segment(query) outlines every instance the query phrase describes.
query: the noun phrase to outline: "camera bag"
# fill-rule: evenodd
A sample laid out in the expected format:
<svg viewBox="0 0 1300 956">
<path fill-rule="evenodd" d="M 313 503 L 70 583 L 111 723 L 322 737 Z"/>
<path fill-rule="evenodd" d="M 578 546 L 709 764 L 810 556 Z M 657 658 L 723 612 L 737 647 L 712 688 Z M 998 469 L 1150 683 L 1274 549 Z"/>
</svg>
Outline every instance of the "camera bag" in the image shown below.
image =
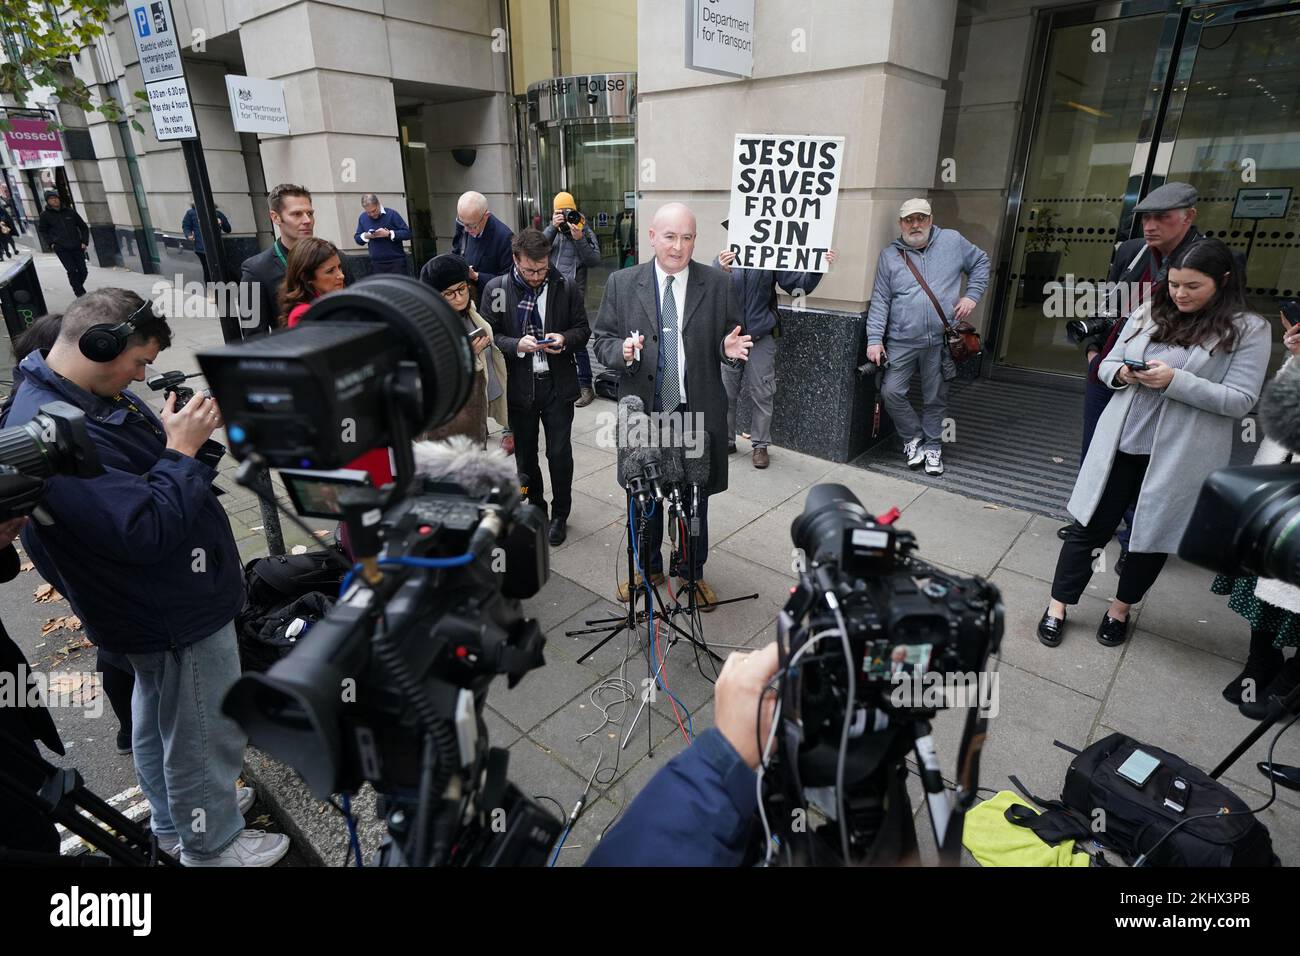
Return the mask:
<svg viewBox="0 0 1300 956">
<path fill-rule="evenodd" d="M 332 548 L 304 553 L 256 558 L 245 564 L 246 603 L 235 622 L 242 666 L 245 671 L 264 671 L 292 650 L 299 635 L 287 635 L 290 626 L 297 617 L 312 625 L 323 617 L 333 605 L 345 571 L 331 555 Z"/>
<path fill-rule="evenodd" d="M 1068 815 L 1075 826 L 1085 828 L 1096 842 L 1113 850 L 1130 863 L 1147 854 L 1146 865 L 1162 867 L 1233 867 L 1274 865 L 1276 860 L 1267 828 L 1251 812 L 1242 800 L 1216 780 L 1178 756 L 1120 733 L 1114 733 L 1079 752 L 1057 741 L 1056 745 L 1076 755 L 1067 771 L 1060 801 L 1046 801 L 1031 795 L 1015 777 L 1009 778 L 1027 797 L 1050 812 Z M 1160 763 L 1140 788 L 1117 773 L 1118 769 L 1138 749 L 1158 759 Z M 1173 779 L 1180 776 L 1189 786 L 1183 812 L 1167 807 L 1165 800 Z"/>
</svg>

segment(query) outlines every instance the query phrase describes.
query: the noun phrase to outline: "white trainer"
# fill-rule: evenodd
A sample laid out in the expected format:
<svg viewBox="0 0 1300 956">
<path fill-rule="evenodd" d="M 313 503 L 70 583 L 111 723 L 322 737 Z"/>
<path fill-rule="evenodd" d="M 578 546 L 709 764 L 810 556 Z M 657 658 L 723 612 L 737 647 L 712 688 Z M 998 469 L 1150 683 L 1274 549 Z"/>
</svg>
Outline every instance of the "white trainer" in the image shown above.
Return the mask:
<svg viewBox="0 0 1300 956">
<path fill-rule="evenodd" d="M 944 470 L 940 451 L 931 449 L 925 451 L 924 455 L 925 467 L 925 473 L 929 475 L 935 476 L 943 474 Z"/>
<path fill-rule="evenodd" d="M 903 455 L 908 467 L 914 469 L 920 466 L 926 458 L 921 448 L 921 438 L 917 437 L 906 443 L 903 449 Z"/>
<path fill-rule="evenodd" d="M 238 809 L 241 816 L 246 815 L 256 800 L 256 791 L 251 787 L 239 787 L 236 792 L 237 796 Z"/>
<path fill-rule="evenodd" d="M 181 859 L 182 866 L 193 867 L 269 867 L 280 861 L 287 853 L 290 847 L 290 838 L 284 834 L 272 834 L 262 830 L 244 829 L 231 844 L 214 857 L 198 860 L 182 850 Z"/>
</svg>

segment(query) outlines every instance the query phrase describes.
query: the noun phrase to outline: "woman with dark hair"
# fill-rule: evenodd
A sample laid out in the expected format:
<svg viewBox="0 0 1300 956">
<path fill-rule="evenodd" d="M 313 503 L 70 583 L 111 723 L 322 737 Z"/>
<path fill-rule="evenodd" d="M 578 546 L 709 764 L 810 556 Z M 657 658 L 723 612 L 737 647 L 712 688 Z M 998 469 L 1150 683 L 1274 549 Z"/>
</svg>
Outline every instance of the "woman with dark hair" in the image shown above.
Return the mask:
<svg viewBox="0 0 1300 956">
<path fill-rule="evenodd" d="M 442 440 L 455 435 L 465 435 L 481 446 L 486 444 L 488 415 L 502 425 L 508 422 L 505 397 L 506 367 L 500 352 L 493 347 L 493 334 L 490 324 L 482 318 L 474 304 L 469 285 L 470 277 L 468 262 L 461 256 L 449 253 L 437 256 L 429 261 L 420 272 L 420 280 L 438 291 L 461 318 L 474 355 L 475 377 L 469 399 L 452 421 L 419 437 L 424 440 Z"/>
<path fill-rule="evenodd" d="M 33 351 L 46 352 L 52 347 L 59 334 L 62 318 L 62 313 L 52 313 L 39 318 L 13 340 L 15 363 L 12 370 L 12 385 L 0 408 L 0 427 L 5 422 L 14 398 L 23 379 L 23 374 L 20 368 L 22 360 Z"/>
<path fill-rule="evenodd" d="M 308 237 L 297 242 L 287 257 L 285 278 L 280 291 L 280 327 L 294 328 L 313 302 L 320 296 L 344 288 L 346 280 L 338 250 L 331 242 L 315 237 Z"/>
<path fill-rule="evenodd" d="M 132 729 L 131 702 L 134 685 L 134 672 L 126 655 L 105 651 L 101 647 L 98 651 L 96 670 L 100 673 L 105 694 L 115 715 L 119 721 L 119 730 L 116 737 L 116 752 L 121 755 L 131 754 Z M 13 371 L 13 386 L 0 409 L 0 427 L 6 422 L 9 411 L 23 378 L 20 367 L 22 360 L 34 351 L 47 352 L 60 334 L 62 313 L 52 313 L 39 318 L 13 341 L 15 364 Z"/>
<path fill-rule="evenodd" d="M 1109 542 L 1126 510 L 1136 502 L 1128 557 L 1121 572 L 1116 593 L 1097 630 L 1097 640 L 1105 646 L 1120 646 L 1128 635 L 1130 605 L 1141 601 L 1160 573 L 1169 553 L 1176 552 L 1206 476 L 1229 463 L 1235 423 L 1255 405 L 1264 382 L 1272 341 L 1264 319 L 1248 311 L 1231 251 L 1220 240 L 1205 238 L 1188 246 L 1169 267 L 1167 280 L 1155 286 L 1151 299 L 1131 315 L 1125 328 L 1126 335 L 1098 367 L 1099 380 L 1118 393 L 1105 407 L 1067 507 L 1075 520 L 1061 548 L 1053 580 L 1050 603 L 1037 627 L 1040 642 L 1055 648 L 1063 638 L 1067 605 L 1077 604 L 1091 578 L 1095 553 Z"/>
</svg>

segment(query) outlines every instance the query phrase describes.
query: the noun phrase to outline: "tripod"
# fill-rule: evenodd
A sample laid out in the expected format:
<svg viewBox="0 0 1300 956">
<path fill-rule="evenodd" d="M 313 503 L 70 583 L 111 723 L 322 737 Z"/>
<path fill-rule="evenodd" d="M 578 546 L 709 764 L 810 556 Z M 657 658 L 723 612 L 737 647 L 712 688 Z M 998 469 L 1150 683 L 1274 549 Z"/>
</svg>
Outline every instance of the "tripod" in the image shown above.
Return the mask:
<svg viewBox="0 0 1300 956">
<path fill-rule="evenodd" d="M 0 732 L 0 793 L 10 805 L 23 805 L 35 810 L 53 824 L 59 824 L 105 854 L 109 860 L 90 858 L 72 863 L 58 854 L 0 850 L 0 862 L 18 865 L 81 865 L 178 866 L 177 861 L 159 849 L 153 833 L 132 821 L 88 789 L 78 770 L 59 768 L 45 760 L 33 749 L 7 733 Z M 10 772 L 25 769 L 43 782 L 35 789 Z"/>
<path fill-rule="evenodd" d="M 655 617 L 655 602 L 663 604 L 652 584 L 653 597 L 647 596 L 647 608 L 637 612 L 637 598 L 643 588 L 633 586 L 637 579 L 636 555 L 645 553 L 648 547 L 648 513 L 642 508 L 636 508 L 635 482 L 630 482 L 625 494 L 629 531 L 626 552 L 629 588 L 628 612 L 624 617 L 586 620 L 588 627 L 564 632 L 570 637 L 601 632 L 612 624 L 617 625 L 598 642 L 576 660 L 578 664 L 583 663 L 624 630 L 636 631 L 637 627 Z M 677 605 L 658 615 L 677 634 L 712 656 L 718 662 L 722 661 L 704 642 L 674 624 L 669 618 L 687 610 L 680 608 L 680 597 Z M 682 592 L 690 591 L 690 611 L 695 612 L 696 579 L 692 565 L 687 589 Z M 747 597 L 733 600 L 757 599 L 758 594 Z M 680 638 L 675 636 L 670 642 L 670 646 Z"/>
<path fill-rule="evenodd" d="M 1281 718 L 1294 712 L 1294 708 L 1300 703 L 1300 686 L 1296 686 L 1280 703 L 1273 702 L 1266 717 L 1243 739 L 1231 753 L 1210 772 L 1209 776 L 1213 779 L 1217 779 L 1230 767 Z"/>
</svg>

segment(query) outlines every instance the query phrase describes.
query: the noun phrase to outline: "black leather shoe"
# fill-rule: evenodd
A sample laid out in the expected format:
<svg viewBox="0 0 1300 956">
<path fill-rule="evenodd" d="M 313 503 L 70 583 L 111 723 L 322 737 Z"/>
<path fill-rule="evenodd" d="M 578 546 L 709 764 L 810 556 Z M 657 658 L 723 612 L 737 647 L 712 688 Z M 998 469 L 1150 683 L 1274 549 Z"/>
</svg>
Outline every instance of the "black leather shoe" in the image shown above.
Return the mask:
<svg viewBox="0 0 1300 956">
<path fill-rule="evenodd" d="M 548 540 L 551 546 L 556 547 L 564 543 L 567 536 L 566 525 L 568 521 L 564 518 L 555 518 L 549 523 Z"/>
<path fill-rule="evenodd" d="M 1257 767 L 1264 776 L 1275 781 L 1280 786 L 1295 790 L 1300 790 L 1300 767 L 1263 761 L 1257 763 Z"/>
<path fill-rule="evenodd" d="M 1129 623 L 1127 619 L 1123 621 L 1117 621 L 1111 618 L 1108 612 L 1103 615 L 1103 619 L 1097 631 L 1097 640 L 1104 646 L 1115 647 L 1124 643 L 1127 637 Z"/>
<path fill-rule="evenodd" d="M 1040 642 L 1049 647 L 1056 647 L 1063 641 L 1065 617 L 1053 617 L 1046 610 L 1037 627 L 1037 634 Z"/>
<path fill-rule="evenodd" d="M 1057 533 L 1057 537 L 1062 540 L 1066 540 L 1072 527 L 1073 527 L 1073 523 L 1059 526 Z"/>
<path fill-rule="evenodd" d="M 1117 576 L 1122 575 L 1125 564 L 1129 553 L 1127 549 L 1121 549 L 1120 555 L 1115 563 L 1114 570 Z"/>
<path fill-rule="evenodd" d="M 737 454 L 737 444 L 733 441 L 728 442 L 728 454 Z"/>
</svg>

